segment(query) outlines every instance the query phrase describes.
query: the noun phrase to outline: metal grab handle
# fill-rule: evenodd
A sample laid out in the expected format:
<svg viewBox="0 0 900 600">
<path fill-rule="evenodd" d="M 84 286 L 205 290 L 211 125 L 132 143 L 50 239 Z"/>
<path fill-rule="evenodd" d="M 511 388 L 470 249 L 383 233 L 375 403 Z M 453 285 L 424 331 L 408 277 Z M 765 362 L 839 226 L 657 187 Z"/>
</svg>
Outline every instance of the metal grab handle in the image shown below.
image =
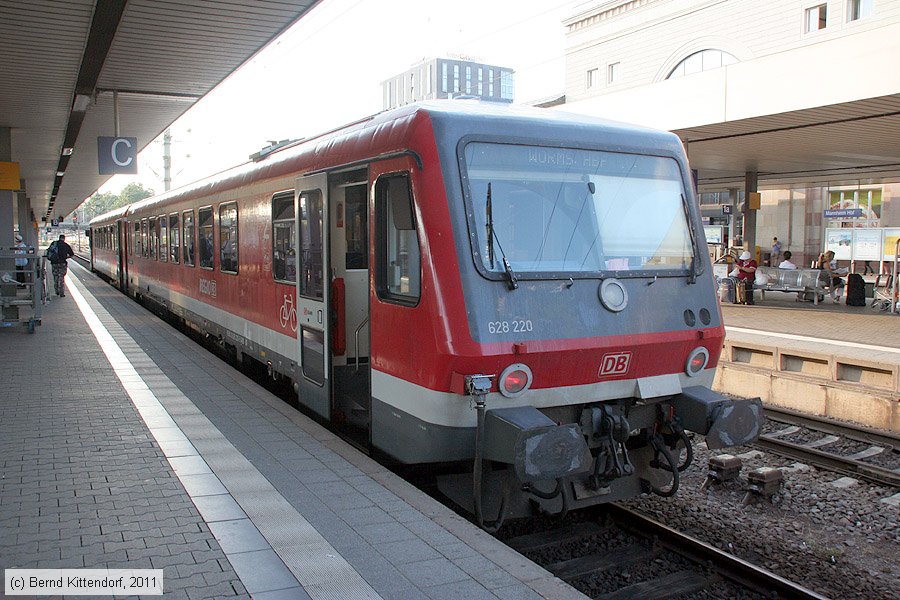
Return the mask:
<svg viewBox="0 0 900 600">
<path fill-rule="evenodd" d="M 355 364 L 355 368 L 354 372 L 358 372 L 359 368 L 359 334 L 363 327 L 367 325 L 369 321 L 368 315 L 360 324 L 355 330 L 354 336 L 355 340 L 354 360 Z"/>
<path fill-rule="evenodd" d="M 898 281 L 898 274 L 900 274 L 900 267 L 898 267 L 898 263 L 900 263 L 900 239 L 898 239 L 895 245 L 894 259 L 892 273 L 892 288 L 890 292 L 891 313 L 895 314 L 900 311 L 898 297 L 898 292 L 900 292 L 900 281 Z"/>
</svg>

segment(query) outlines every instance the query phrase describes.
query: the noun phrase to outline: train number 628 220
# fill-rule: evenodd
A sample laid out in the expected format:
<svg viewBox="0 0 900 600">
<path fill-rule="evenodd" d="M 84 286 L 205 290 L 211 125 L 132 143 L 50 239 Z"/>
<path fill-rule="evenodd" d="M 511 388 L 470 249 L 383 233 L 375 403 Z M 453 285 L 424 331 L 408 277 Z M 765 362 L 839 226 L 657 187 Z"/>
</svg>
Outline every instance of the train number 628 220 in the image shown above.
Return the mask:
<svg viewBox="0 0 900 600">
<path fill-rule="evenodd" d="M 529 332 L 533 331 L 533 324 L 531 320 L 519 320 L 507 321 L 490 321 L 488 324 L 488 329 L 489 333 L 493 334 L 516 333 Z"/>
</svg>

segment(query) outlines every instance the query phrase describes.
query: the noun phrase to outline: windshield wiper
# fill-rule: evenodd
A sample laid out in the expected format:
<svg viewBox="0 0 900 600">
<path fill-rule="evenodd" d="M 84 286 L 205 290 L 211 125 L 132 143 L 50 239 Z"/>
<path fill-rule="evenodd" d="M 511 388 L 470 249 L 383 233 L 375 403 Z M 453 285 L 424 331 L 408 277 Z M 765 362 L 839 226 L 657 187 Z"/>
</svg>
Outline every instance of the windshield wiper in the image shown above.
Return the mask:
<svg viewBox="0 0 900 600">
<path fill-rule="evenodd" d="M 488 181 L 486 203 L 486 222 L 488 246 L 488 257 L 492 268 L 494 264 L 494 258 L 493 247 L 495 240 L 501 253 L 502 263 L 507 279 L 507 285 L 509 290 L 513 290 L 518 288 L 517 278 L 512 269 L 494 229 L 492 210 L 492 184 Z"/>
<path fill-rule="evenodd" d="M 697 261 L 697 254 L 699 250 L 696 243 L 693 225 L 691 218 L 691 214 L 687 202 L 683 193 L 681 195 L 682 207 L 685 214 L 687 228 L 690 236 L 691 252 L 690 274 L 688 280 L 688 284 L 696 284 L 698 274 Z"/>
</svg>

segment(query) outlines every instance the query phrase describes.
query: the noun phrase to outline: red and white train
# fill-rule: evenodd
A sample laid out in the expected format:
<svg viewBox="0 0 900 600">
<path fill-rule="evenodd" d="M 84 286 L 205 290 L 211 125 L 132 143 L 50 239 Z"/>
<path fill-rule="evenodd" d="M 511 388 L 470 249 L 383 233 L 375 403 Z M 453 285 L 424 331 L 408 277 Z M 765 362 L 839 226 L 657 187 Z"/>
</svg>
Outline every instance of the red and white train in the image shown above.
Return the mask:
<svg viewBox="0 0 900 600">
<path fill-rule="evenodd" d="M 675 493 L 689 430 L 705 435 L 711 447 L 742 444 L 757 436 L 762 417 L 759 401 L 732 401 L 709 390 L 725 336 L 690 173 L 680 140 L 671 134 L 552 111 L 449 101 L 412 105 L 379 114 L 315 138 L 295 142 L 256 161 L 92 220 L 92 266 L 126 293 L 155 304 L 244 357 L 266 364 L 274 376 L 292 379 L 301 405 L 370 447 L 406 464 L 466 465 L 441 472 L 440 485 L 486 524 L 484 515 L 522 515 L 536 509 L 557 512 L 648 492 Z"/>
</svg>

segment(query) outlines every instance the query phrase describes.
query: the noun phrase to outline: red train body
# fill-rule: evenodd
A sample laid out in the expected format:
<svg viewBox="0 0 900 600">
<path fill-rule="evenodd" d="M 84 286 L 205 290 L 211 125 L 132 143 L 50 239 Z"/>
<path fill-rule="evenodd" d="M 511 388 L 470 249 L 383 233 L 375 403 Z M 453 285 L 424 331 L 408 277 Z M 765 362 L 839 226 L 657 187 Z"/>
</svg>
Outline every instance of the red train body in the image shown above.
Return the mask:
<svg viewBox="0 0 900 600">
<path fill-rule="evenodd" d="M 711 445 L 741 444 L 755 436 L 761 419 L 758 402 L 735 403 L 709 391 L 724 335 L 688 168 L 679 140 L 668 134 L 559 113 L 455 102 L 407 106 L 286 147 L 260 160 L 92 220 L 93 267 L 129 294 L 150 301 L 243 356 L 266 364 L 273 376 L 290 378 L 298 391 L 299 402 L 358 441 L 405 463 L 475 463 L 474 474 L 442 477 L 443 487 L 482 516 L 482 498 L 503 514 L 523 514 L 536 505 L 552 511 L 626 497 L 648 490 L 667 493 L 677 486 L 677 451 L 684 449 L 686 428 L 715 438 Z"/>
</svg>

